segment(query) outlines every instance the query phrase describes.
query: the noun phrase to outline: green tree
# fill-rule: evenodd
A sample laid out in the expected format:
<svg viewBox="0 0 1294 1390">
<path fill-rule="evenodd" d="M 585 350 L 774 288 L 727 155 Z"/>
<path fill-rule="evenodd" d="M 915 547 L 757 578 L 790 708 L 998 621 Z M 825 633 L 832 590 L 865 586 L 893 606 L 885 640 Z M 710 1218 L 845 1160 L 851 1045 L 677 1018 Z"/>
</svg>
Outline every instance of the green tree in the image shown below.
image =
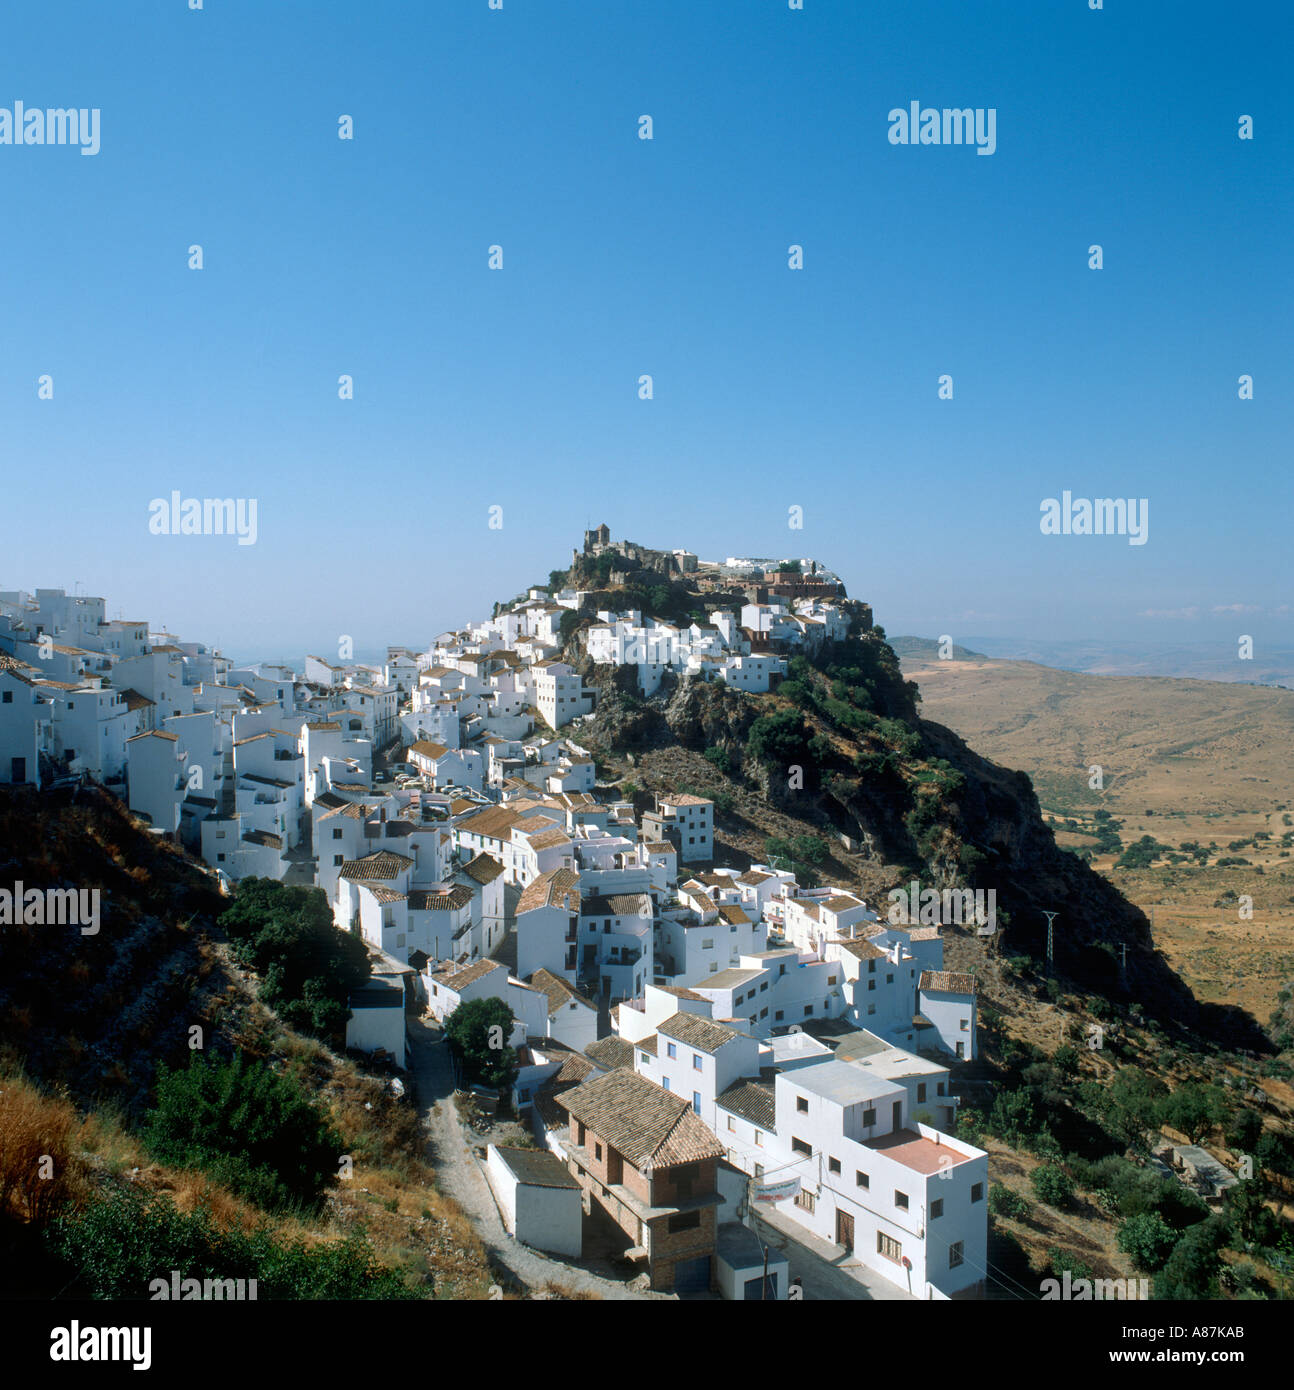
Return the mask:
<svg viewBox="0 0 1294 1390">
<path fill-rule="evenodd" d="M 1263 1132 L 1263 1122 L 1260 1114 L 1248 1106 L 1240 1106 L 1232 1115 L 1226 1130 L 1226 1142 L 1232 1150 L 1248 1154 L 1252 1153 Z"/>
<path fill-rule="evenodd" d="M 311 1104 L 293 1077 L 274 1073 L 263 1061 L 249 1061 L 240 1053 L 227 1063 L 193 1054 L 186 1070 L 159 1066 L 155 1103 L 147 1118 L 144 1134 L 148 1149 L 159 1162 L 199 1168 L 269 1210 L 298 1203 L 313 1206 L 337 1171 L 343 1142 L 324 1113 Z"/>
<path fill-rule="evenodd" d="M 1197 1143 L 1217 1126 L 1225 1125 L 1229 1119 L 1231 1106 L 1221 1086 L 1187 1082 L 1160 1103 L 1157 1114 L 1160 1123 L 1166 1123 L 1188 1135 L 1192 1143 Z"/>
<path fill-rule="evenodd" d="M 445 1020 L 446 1036 L 452 1050 L 461 1063 L 469 1080 L 490 1087 L 504 1089 L 510 1085 L 518 1066 L 517 1055 L 507 1042 L 513 1028 L 513 1015 L 504 1000 L 492 997 L 462 1002 Z"/>
<path fill-rule="evenodd" d="M 755 720 L 750 728 L 747 740 L 747 754 L 770 769 L 778 770 L 805 758 L 808 733 L 803 714 L 796 710 L 784 709 Z"/>
<path fill-rule="evenodd" d="M 1190 1228 L 1180 1239 L 1154 1282 L 1154 1297 L 1158 1300 L 1209 1300 L 1217 1297 L 1217 1276 L 1221 1262 L 1220 1253 L 1227 1236 L 1226 1221 L 1219 1215 L 1214 1215 Z"/>
<path fill-rule="evenodd" d="M 707 747 L 704 753 L 705 758 L 721 773 L 726 774 L 730 772 L 732 763 L 731 756 L 726 748 L 719 745 Z"/>
<path fill-rule="evenodd" d="M 829 847 L 820 837 L 812 835 L 800 835 L 793 840 L 796 857 L 814 865 L 820 865 L 826 860 L 829 854 Z"/>
<path fill-rule="evenodd" d="M 231 935 L 236 958 L 260 977 L 261 999 L 291 1026 L 327 1038 L 338 1037 L 350 1015 L 349 994 L 370 976 L 368 952 L 361 938 L 336 929 L 326 895 L 320 889 L 285 885 L 273 880 L 252 877 L 240 882 L 233 904 L 220 916 L 219 924 Z"/>
<path fill-rule="evenodd" d="M 1034 1169 L 1031 1175 L 1031 1184 L 1038 1199 L 1048 1205 L 1059 1209 L 1067 1206 L 1072 1198 L 1074 1189 L 1072 1181 L 1063 1168 L 1045 1163 Z"/>
<path fill-rule="evenodd" d="M 1123 1222 L 1117 1233 L 1117 1243 L 1120 1250 L 1129 1255 L 1139 1270 L 1156 1271 L 1163 1267 L 1177 1241 L 1177 1233 L 1156 1213 L 1142 1213 Z"/>
</svg>

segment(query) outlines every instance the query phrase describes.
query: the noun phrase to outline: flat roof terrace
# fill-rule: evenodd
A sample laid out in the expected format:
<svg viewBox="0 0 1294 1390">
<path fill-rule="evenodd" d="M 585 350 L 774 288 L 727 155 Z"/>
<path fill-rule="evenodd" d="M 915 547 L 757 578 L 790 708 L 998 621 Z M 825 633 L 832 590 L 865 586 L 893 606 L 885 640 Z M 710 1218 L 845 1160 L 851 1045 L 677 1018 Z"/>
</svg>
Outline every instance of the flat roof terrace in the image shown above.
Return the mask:
<svg viewBox="0 0 1294 1390">
<path fill-rule="evenodd" d="M 950 1145 L 939 1144 L 909 1129 L 901 1129 L 867 1142 L 866 1147 L 883 1153 L 889 1158 L 921 1174 L 930 1175 L 971 1160 L 971 1156 L 962 1153 Z M 952 1164 L 941 1161 L 946 1158 L 952 1158 Z"/>
</svg>

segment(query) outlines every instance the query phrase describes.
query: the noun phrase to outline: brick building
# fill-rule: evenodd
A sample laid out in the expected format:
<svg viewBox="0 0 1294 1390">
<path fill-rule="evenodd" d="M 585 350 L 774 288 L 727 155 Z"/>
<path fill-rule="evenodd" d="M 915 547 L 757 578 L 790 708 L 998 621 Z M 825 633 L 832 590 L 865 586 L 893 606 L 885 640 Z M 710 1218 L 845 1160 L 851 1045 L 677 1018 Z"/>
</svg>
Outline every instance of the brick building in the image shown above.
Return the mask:
<svg viewBox="0 0 1294 1390">
<path fill-rule="evenodd" d="M 630 1258 L 645 1258 L 653 1290 L 685 1292 L 707 1291 L 713 1284 L 718 1218 L 717 1164 L 725 1150 L 685 1100 L 629 1070 L 617 1070 L 556 1097 L 556 1101 L 569 1115 L 569 1130 L 562 1142 L 569 1170 L 583 1189 L 586 1211 L 595 1201 L 631 1239 Z"/>
</svg>

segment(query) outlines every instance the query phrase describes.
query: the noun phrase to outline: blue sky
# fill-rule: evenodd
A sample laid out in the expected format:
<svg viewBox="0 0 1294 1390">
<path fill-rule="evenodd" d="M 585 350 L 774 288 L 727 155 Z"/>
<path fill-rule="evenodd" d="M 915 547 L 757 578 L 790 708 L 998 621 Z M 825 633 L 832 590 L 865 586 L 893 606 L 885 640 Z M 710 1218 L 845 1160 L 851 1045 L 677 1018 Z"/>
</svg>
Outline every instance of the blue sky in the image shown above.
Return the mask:
<svg viewBox="0 0 1294 1390">
<path fill-rule="evenodd" d="M 53 1 L 6 15 L 0 105 L 100 107 L 102 150 L 0 146 L 4 493 L 0 589 L 80 584 L 119 611 L 243 652 L 424 641 L 562 565 L 586 525 L 701 554 L 812 554 L 836 568 L 889 631 L 1159 641 L 1289 642 L 1294 156 L 1287 71 L 1294 17 L 1288 4 L 1137 3 L 912 1 L 908 3 L 658 0 L 371 3 L 149 0 L 127 7 Z M 1062 492 L 1149 499 L 1149 541 L 1040 534 L 1038 504 Z M 257 498 L 259 541 L 148 534 L 148 502 L 171 494 Z M 888 111 L 911 103 L 997 109 L 997 149 L 890 145 Z M 1240 373 L 1253 374 L 1255 400 L 1236 398 Z M 204 246 L 205 269 L 187 269 L 189 244 Z M 1087 269 L 1089 244 L 1104 246 L 1105 269 Z M 40 374 L 54 376 L 54 400 L 36 399 Z M 337 399 L 340 374 L 354 376 L 355 400 Z M 790 244 L 804 246 L 804 270 L 786 268 Z M 354 117 L 354 141 L 336 139 L 341 114 Z M 954 400 L 936 398 L 940 374 L 953 375 Z M 1239 115 L 1253 116 L 1255 139 L 1237 139 Z M 653 375 L 655 399 L 638 400 L 640 374 Z M 641 114 L 653 116 L 654 140 L 636 138 Z M 493 243 L 504 246 L 504 270 L 486 268 Z"/>
</svg>

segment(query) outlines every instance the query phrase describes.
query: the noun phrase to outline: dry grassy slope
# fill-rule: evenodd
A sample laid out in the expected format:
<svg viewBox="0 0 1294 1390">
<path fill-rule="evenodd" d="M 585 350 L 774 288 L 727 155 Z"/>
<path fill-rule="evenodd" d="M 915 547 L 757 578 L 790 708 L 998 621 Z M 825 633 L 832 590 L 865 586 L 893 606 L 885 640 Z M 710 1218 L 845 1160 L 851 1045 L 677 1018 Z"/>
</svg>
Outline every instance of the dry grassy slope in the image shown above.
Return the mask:
<svg viewBox="0 0 1294 1390">
<path fill-rule="evenodd" d="M 952 727 L 984 756 L 1029 773 L 1044 805 L 1131 807 L 1198 813 L 1270 810 L 1277 802 L 1294 802 L 1294 692 L 1163 677 L 1109 677 L 1066 672 L 1026 662 L 902 660 L 903 673 L 921 686 L 923 715 Z M 1104 770 L 1104 794 L 1088 789 L 1088 769 L 1096 763 Z"/>
<path fill-rule="evenodd" d="M 1153 920 L 1155 943 L 1201 1001 L 1241 1007 L 1265 1025 L 1279 989 L 1294 976 L 1294 857 L 1281 851 L 1286 815 L 1294 806 L 1294 692 L 1169 678 L 1105 677 L 1064 672 L 1026 662 L 904 659 L 904 674 L 920 683 L 925 714 L 950 726 L 990 757 L 1030 773 L 1045 814 L 1055 822 L 1102 807 L 1122 821 L 1125 845 L 1147 834 L 1166 844 L 1215 843 L 1224 857 L 1230 843 L 1265 831 L 1272 839 L 1233 852 L 1250 861 L 1250 867 L 1182 864 L 1134 870 L 1114 868 L 1114 856 L 1098 857 L 1093 865 Z M 1091 847 L 1092 837 L 1058 829 L 1057 840 L 1065 848 Z M 1096 762 L 1104 769 L 1104 789 L 1088 788 L 1088 768 Z M 1242 918 L 1236 898 L 1253 898 L 1253 916 Z"/>
<path fill-rule="evenodd" d="M 254 978 L 237 966 L 211 923 L 224 904 L 204 869 L 181 850 L 155 840 L 114 797 L 98 792 L 38 794 L 0 790 L 0 886 L 99 887 L 103 896 L 100 934 L 82 937 L 75 927 L 0 928 L 0 1079 L 0 1105 L 15 1076 L 69 1098 L 59 1103 L 76 1116 L 77 1200 L 139 1168 L 135 1182 L 171 1193 L 181 1209 L 207 1195 L 218 1220 L 260 1219 L 243 1202 L 200 1176 L 152 1164 L 129 1123 L 143 1114 L 158 1062 L 185 1065 L 191 1024 L 203 1026 L 205 1051 L 225 1055 L 235 1049 L 295 1075 L 310 1096 L 327 1110 L 354 1159 L 354 1179 L 335 1187 L 320 1218 L 307 1224 L 277 1217 L 272 1221 L 280 1236 L 326 1242 L 363 1229 L 382 1263 L 405 1270 L 412 1279 L 433 1275 L 438 1297 L 485 1298 L 494 1279 L 484 1250 L 459 1208 L 434 1190 L 434 1172 L 422 1159 L 423 1142 L 413 1099 L 394 1100 L 381 1077 L 367 1075 L 350 1059 L 283 1026 L 256 996 Z"/>
</svg>

